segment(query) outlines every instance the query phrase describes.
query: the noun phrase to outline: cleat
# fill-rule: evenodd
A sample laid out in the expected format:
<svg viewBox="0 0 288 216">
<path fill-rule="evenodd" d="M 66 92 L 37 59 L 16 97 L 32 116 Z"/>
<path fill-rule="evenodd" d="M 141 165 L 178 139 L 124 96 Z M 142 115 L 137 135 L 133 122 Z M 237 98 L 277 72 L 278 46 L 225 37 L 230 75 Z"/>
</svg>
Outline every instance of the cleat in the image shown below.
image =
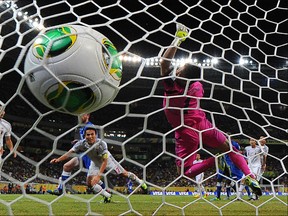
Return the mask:
<svg viewBox="0 0 288 216">
<path fill-rule="evenodd" d="M 247 176 L 245 180 L 245 184 L 247 185 L 252 189 L 253 193 L 259 196 L 263 195 L 262 194 L 261 188 L 257 180 L 254 179 L 249 176 Z"/>
<path fill-rule="evenodd" d="M 192 197 L 196 198 L 199 198 L 200 196 L 201 195 L 197 194 Z"/>
<path fill-rule="evenodd" d="M 211 199 L 209 200 L 211 201 L 220 201 L 222 199 L 220 198 L 215 197 Z"/>
<path fill-rule="evenodd" d="M 62 195 L 63 191 L 62 193 L 62 190 L 59 190 L 57 189 L 53 191 L 49 190 L 48 189 L 47 193 L 58 196 Z"/>
<path fill-rule="evenodd" d="M 252 201 L 254 201 L 259 200 L 259 196 L 255 194 L 254 194 L 247 200 Z"/>
<path fill-rule="evenodd" d="M 110 197 L 104 197 L 104 203 L 110 203 L 111 201 L 112 196 Z"/>
<path fill-rule="evenodd" d="M 146 183 L 144 183 L 141 185 L 141 189 L 142 189 L 144 194 L 147 194 L 148 192 L 148 185 L 147 187 Z"/>
</svg>

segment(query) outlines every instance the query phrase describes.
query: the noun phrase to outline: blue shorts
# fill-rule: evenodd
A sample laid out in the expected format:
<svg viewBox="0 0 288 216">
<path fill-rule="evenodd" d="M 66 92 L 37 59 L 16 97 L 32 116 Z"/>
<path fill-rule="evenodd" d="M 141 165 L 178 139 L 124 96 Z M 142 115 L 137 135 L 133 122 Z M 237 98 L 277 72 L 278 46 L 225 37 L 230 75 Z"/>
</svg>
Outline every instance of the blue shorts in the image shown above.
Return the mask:
<svg viewBox="0 0 288 216">
<path fill-rule="evenodd" d="M 82 158 L 82 160 L 84 168 L 89 169 L 91 161 L 89 157 L 86 155 L 85 154 Z"/>
<path fill-rule="evenodd" d="M 226 174 L 224 174 L 226 173 L 219 170 L 219 174 L 217 174 L 217 182 L 222 182 L 223 179 L 228 179 L 224 176 L 230 177 Z"/>
<path fill-rule="evenodd" d="M 238 180 L 242 179 L 243 175 L 244 175 L 242 171 L 233 164 L 231 167 L 230 165 L 232 177 L 234 180 Z"/>
<path fill-rule="evenodd" d="M 231 166 L 230 164 L 231 174 L 231 178 L 235 180 L 239 180 L 242 179 L 243 175 L 243 172 L 234 165 Z M 220 174 L 217 175 L 217 181 L 220 182 L 224 179 L 229 179 L 224 176 L 230 177 L 228 176 L 230 175 L 224 172 L 220 171 L 219 171 Z M 220 175 L 221 174 L 223 175 Z"/>
</svg>

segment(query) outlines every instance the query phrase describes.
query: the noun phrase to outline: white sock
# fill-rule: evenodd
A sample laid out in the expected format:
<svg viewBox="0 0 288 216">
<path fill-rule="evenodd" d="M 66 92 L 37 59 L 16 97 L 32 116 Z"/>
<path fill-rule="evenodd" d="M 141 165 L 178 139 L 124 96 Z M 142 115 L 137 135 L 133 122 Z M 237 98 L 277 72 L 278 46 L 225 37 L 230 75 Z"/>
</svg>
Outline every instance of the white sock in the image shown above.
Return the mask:
<svg viewBox="0 0 288 216">
<path fill-rule="evenodd" d="M 96 193 L 99 193 L 103 196 L 108 198 L 111 197 L 111 194 L 104 190 L 102 188 L 99 184 L 95 184 L 92 188 Z"/>
<path fill-rule="evenodd" d="M 128 178 L 132 180 L 133 181 L 138 182 L 136 183 L 141 184 L 144 182 L 138 178 L 134 173 L 130 172 L 128 172 Z"/>
<path fill-rule="evenodd" d="M 240 197 L 242 197 L 242 192 L 245 187 L 243 184 L 240 184 L 239 190 L 238 193 L 238 197 L 242 198 Z"/>
</svg>

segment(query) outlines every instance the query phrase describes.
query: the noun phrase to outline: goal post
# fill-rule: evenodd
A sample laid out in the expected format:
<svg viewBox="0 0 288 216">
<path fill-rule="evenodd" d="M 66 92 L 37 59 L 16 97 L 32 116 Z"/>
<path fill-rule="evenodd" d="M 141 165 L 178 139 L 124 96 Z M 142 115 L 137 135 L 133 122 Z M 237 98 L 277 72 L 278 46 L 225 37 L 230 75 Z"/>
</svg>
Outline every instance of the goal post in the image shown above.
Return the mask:
<svg viewBox="0 0 288 216">
<path fill-rule="evenodd" d="M 205 214 L 206 207 L 221 215 L 238 203 L 235 199 L 217 206 L 208 197 L 202 204 L 203 196 L 198 201 L 182 188 L 194 188 L 197 182 L 184 175 L 177 175 L 175 163 L 175 150 L 174 131 L 165 117 L 163 105 L 164 91 L 160 74 L 160 64 L 163 59 L 162 55 L 174 39 L 176 22 L 187 26 L 189 33 L 186 40 L 180 47 L 171 64 L 176 68 L 188 62 L 201 67 L 203 73 L 200 80 L 204 87 L 205 95 L 200 101 L 201 107 L 213 125 L 239 142 L 242 148 L 249 145 L 249 138 L 259 139 L 263 135 L 267 140 L 268 151 L 265 183 L 261 186 L 270 193 L 268 195 L 283 199 L 278 192 L 287 193 L 287 150 L 288 74 L 287 1 L 283 0 L 268 1 L 232 0 L 193 1 L 189 0 L 132 0 L 111 0 L 107 1 L 89 0 L 52 0 L 48 1 L 36 0 L 0 0 L 0 100 L 3 104 L 1 110 L 6 112 L 4 117 L 12 126 L 11 136 L 17 156 L 15 159 L 4 142 L 4 152 L 0 163 L 2 180 L 0 186 L 6 186 L 11 182 L 18 185 L 21 197 L 10 198 L 0 195 L 0 214 L 18 214 L 16 205 L 23 198 L 47 208 L 46 214 L 62 214 L 57 208 L 65 198 L 85 204 L 84 210 L 80 214 L 92 215 L 110 213 L 121 215 L 128 213 L 143 215 L 180 214 L 193 214 L 193 208 L 198 204 L 205 206 L 199 212 Z M 146 202 L 139 207 L 133 196 L 140 190 L 134 185 L 132 194 L 126 194 L 127 180 L 116 178 L 109 172 L 104 175 L 104 180 L 115 195 L 114 200 L 120 208 L 113 213 L 102 205 L 99 194 L 72 194 L 64 193 L 62 198 L 49 197 L 45 200 L 41 196 L 26 193 L 26 188 L 29 183 L 33 186 L 48 185 L 52 190 L 56 187 L 62 171 L 62 164 L 52 166 L 49 161 L 70 149 L 74 130 L 78 125 L 77 116 L 61 113 L 46 107 L 33 96 L 26 83 L 27 76 L 24 72 L 24 62 L 29 48 L 39 32 L 52 27 L 66 25 L 82 25 L 98 31 L 111 40 L 119 52 L 119 57 L 123 65 L 123 75 L 117 97 L 109 104 L 91 114 L 93 123 L 99 126 L 100 137 L 108 142 L 109 150 L 123 167 L 134 172 L 161 196 L 150 203 Z M 81 193 L 86 187 L 86 173 L 82 163 L 65 183 L 81 186 Z M 269 208 L 273 203 L 273 199 L 268 198 L 252 203 L 245 200 L 244 205 L 249 207 L 247 214 L 257 215 L 259 210 Z M 183 189 L 180 194 L 188 194 L 192 198 L 184 203 L 171 201 L 166 193 L 169 188 L 179 188 Z M 205 174 L 203 185 L 216 189 L 216 169 L 209 169 Z M 215 156 L 216 152 L 201 143 L 199 149 L 204 158 Z M 284 213 L 288 203 L 280 202 L 280 213 Z M 87 66 L 84 61 L 78 64 Z"/>
</svg>

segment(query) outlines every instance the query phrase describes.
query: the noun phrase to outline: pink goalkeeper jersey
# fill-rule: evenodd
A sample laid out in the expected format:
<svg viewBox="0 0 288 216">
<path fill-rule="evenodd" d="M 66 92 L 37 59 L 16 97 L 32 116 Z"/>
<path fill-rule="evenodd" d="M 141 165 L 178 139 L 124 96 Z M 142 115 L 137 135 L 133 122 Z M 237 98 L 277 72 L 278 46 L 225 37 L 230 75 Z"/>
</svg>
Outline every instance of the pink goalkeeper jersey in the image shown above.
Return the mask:
<svg viewBox="0 0 288 216">
<path fill-rule="evenodd" d="M 184 120 L 185 125 L 192 125 L 199 122 L 206 117 L 205 113 L 200 109 L 199 104 L 199 98 L 203 97 L 204 91 L 202 84 L 198 81 L 191 84 L 190 85 L 186 95 L 184 95 L 185 87 L 180 86 L 177 82 L 170 79 L 164 79 L 164 88 L 165 92 L 164 95 L 165 96 L 163 103 L 163 107 L 167 107 L 165 110 L 166 117 L 172 127 L 178 127 L 181 123 L 181 110 L 178 108 L 183 108 Z M 190 109 L 184 109 L 188 107 Z"/>
</svg>

